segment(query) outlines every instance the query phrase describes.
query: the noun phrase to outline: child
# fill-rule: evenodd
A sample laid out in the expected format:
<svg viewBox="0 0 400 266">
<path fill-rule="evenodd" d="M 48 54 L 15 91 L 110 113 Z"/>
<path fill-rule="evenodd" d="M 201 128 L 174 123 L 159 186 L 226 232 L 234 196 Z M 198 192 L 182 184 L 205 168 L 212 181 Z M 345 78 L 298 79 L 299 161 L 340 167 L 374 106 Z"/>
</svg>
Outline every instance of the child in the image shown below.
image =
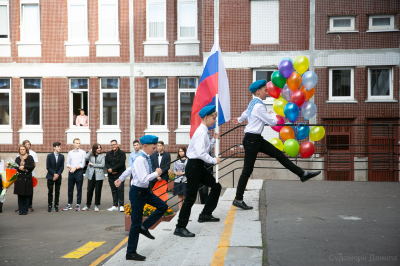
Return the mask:
<svg viewBox="0 0 400 266">
<path fill-rule="evenodd" d="M 215 105 L 212 106 L 206 106 L 200 110 L 199 115 L 202 119 L 202 122 L 193 135 L 186 154 L 188 161 L 185 169 L 185 173 L 187 178 L 187 186 L 186 197 L 180 211 L 179 217 L 174 234 L 183 237 L 194 237 L 195 235 L 186 229 L 189 219 L 192 207 L 196 199 L 199 182 L 211 188 L 211 190 L 202 212 L 199 216 L 198 222 L 217 222 L 221 219 L 212 216 L 212 213 L 217 206 L 221 190 L 221 185 L 215 182 L 215 179 L 211 173 L 204 167 L 204 163 L 217 164 L 221 161 L 216 157 L 212 158 L 209 154 L 210 150 L 215 144 L 215 139 L 219 137 L 217 133 L 214 134 L 214 139 L 210 140 L 208 128 L 213 126 L 215 124 L 217 115 Z"/>
<path fill-rule="evenodd" d="M 167 204 L 148 190 L 149 181 L 157 178 L 160 182 L 161 178 L 160 175 L 163 171 L 158 167 L 155 172 L 151 173 L 150 172 L 152 168 L 150 157 L 156 149 L 156 145 L 158 141 L 158 137 L 150 135 L 146 135 L 139 139 L 142 147 L 132 166 L 125 170 L 115 182 L 115 186 L 119 187 L 128 176 L 132 175 L 131 185 L 129 194 L 129 198 L 131 202 L 131 219 L 132 223 L 130 229 L 127 249 L 126 260 L 133 260 L 144 261 L 147 257 L 139 255 L 136 251 L 140 233 L 151 239 L 155 239 L 148 230 L 154 223 L 158 221 L 168 208 Z M 150 204 L 157 209 L 142 223 L 142 217 L 145 204 Z"/>
<path fill-rule="evenodd" d="M 258 152 L 261 152 L 275 158 L 286 168 L 300 177 L 301 181 L 304 182 L 313 177 L 317 176 L 322 171 L 312 172 L 308 173 L 293 163 L 280 151 L 262 137 L 261 134 L 265 125 L 275 126 L 277 123 L 276 115 L 271 111 L 268 112 L 262 101 L 266 99 L 267 93 L 266 80 L 258 80 L 252 84 L 249 88 L 250 91 L 255 97 L 250 103 L 247 110 L 242 113 L 241 117 L 232 119 L 232 123 L 236 125 L 247 119 L 249 124 L 244 128 L 245 135 L 243 140 L 243 144 L 245 151 L 244 164 L 242 172 L 238 182 L 236 196 L 233 202 L 234 206 L 244 209 L 244 210 L 253 209 L 251 206 L 247 206 L 243 199 L 243 195 L 249 178 L 253 171 Z"/>
</svg>

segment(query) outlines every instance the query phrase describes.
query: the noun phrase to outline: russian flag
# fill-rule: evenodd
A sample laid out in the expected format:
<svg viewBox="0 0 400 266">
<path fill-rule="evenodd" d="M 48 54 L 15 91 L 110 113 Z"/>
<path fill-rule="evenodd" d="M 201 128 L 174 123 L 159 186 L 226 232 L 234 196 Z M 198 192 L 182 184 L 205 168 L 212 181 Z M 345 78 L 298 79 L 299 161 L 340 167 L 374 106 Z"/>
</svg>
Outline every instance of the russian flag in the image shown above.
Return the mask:
<svg viewBox="0 0 400 266">
<path fill-rule="evenodd" d="M 225 68 L 223 62 L 221 52 L 218 45 L 214 44 L 207 61 L 197 89 L 192 108 L 191 115 L 191 121 L 190 138 L 192 137 L 195 131 L 201 123 L 201 119 L 198 113 L 204 107 L 208 105 L 215 105 L 216 98 L 216 94 L 218 94 L 218 125 L 221 125 L 230 120 L 230 103 L 229 84 Z"/>
</svg>

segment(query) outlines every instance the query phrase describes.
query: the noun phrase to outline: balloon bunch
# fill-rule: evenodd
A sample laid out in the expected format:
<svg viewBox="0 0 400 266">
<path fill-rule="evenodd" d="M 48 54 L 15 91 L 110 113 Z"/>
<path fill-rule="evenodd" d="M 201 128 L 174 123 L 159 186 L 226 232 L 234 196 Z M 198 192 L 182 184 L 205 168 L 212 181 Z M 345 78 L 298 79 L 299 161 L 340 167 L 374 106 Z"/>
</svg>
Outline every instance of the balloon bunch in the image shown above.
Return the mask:
<svg viewBox="0 0 400 266">
<path fill-rule="evenodd" d="M 273 109 L 277 114 L 278 124 L 286 124 L 286 126 L 273 126 L 272 129 L 280 133 L 280 137 L 285 141 L 283 145 L 281 140 L 277 138 L 273 138 L 269 142 L 282 151 L 295 158 L 299 151 L 302 158 L 309 158 L 314 154 L 315 148 L 312 142 L 305 142 L 299 145 L 298 140 L 302 140 L 310 136 L 310 141 L 317 141 L 322 139 L 326 133 L 322 126 L 317 126 L 310 128 L 304 123 L 298 123 L 301 114 L 305 122 L 315 116 L 317 111 L 317 107 L 313 102 L 309 101 L 313 96 L 315 92 L 315 86 L 318 80 L 316 73 L 312 71 L 307 71 L 309 64 L 308 58 L 304 56 L 298 56 L 294 62 L 289 58 L 286 57 L 281 60 L 277 71 L 273 72 L 271 77 L 271 81 L 267 83 L 267 91 L 270 96 L 274 98 Z M 285 123 L 285 117 L 289 122 Z"/>
</svg>

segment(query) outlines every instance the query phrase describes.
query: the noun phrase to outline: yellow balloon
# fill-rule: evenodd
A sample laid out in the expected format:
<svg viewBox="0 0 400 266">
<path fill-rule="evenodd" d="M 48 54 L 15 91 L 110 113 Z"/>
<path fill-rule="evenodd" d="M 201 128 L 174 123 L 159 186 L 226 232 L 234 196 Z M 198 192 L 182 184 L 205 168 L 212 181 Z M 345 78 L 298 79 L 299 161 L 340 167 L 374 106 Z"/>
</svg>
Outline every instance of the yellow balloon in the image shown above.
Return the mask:
<svg viewBox="0 0 400 266">
<path fill-rule="evenodd" d="M 321 126 L 315 126 L 310 130 L 310 134 L 309 134 L 311 142 L 312 141 L 318 141 L 320 140 L 324 137 L 325 133 L 325 129 Z"/>
<path fill-rule="evenodd" d="M 281 93 L 278 98 L 279 99 L 286 101 L 286 100 L 282 95 Z"/>
<path fill-rule="evenodd" d="M 298 56 L 295 60 L 293 65 L 294 65 L 295 70 L 300 74 L 302 74 L 307 71 L 307 70 L 309 66 L 309 61 L 307 57 L 303 56 Z"/>
<path fill-rule="evenodd" d="M 273 110 L 279 115 L 283 117 L 285 117 L 284 113 L 284 109 L 287 103 L 287 101 L 285 100 L 280 99 L 276 99 L 273 104 Z"/>
<path fill-rule="evenodd" d="M 274 146 L 281 151 L 283 151 L 284 146 L 281 140 L 277 138 L 273 138 L 268 141 Z"/>
</svg>

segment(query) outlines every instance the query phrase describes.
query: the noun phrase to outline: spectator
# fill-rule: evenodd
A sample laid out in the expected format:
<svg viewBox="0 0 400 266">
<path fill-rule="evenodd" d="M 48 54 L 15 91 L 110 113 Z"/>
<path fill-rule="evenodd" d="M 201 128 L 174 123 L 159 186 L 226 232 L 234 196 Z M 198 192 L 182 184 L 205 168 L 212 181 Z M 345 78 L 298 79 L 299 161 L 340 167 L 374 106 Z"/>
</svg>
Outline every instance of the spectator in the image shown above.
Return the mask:
<svg viewBox="0 0 400 266">
<path fill-rule="evenodd" d="M 3 188 L 1 180 L 2 176 L 1 172 L 2 173 L 3 173 L 5 165 L 3 164 L 5 164 L 4 159 L 3 161 L 0 157 L 0 190 L 1 192 Z M 3 204 L 4 203 L 0 202 L 0 213 L 2 213 L 2 208 Z"/>
<path fill-rule="evenodd" d="M 162 141 L 158 141 L 157 146 L 157 151 L 150 156 L 153 169 L 154 172 L 156 168 L 161 168 L 161 166 L 165 166 L 162 169 L 161 179 L 167 181 L 169 180 L 168 171 L 170 168 L 171 158 L 169 153 L 164 151 L 164 142 Z M 149 188 L 151 191 L 157 181 L 157 179 L 155 179 L 149 182 Z"/>
<path fill-rule="evenodd" d="M 186 152 L 186 147 L 180 147 L 178 151 L 178 156 L 180 159 L 175 162 L 173 168 L 174 173 L 176 177 L 174 181 L 174 183 L 173 196 L 178 195 L 179 209 L 180 210 L 182 206 L 184 200 L 186 196 L 186 189 L 187 179 L 185 175 L 185 168 L 187 163 Z"/>
<path fill-rule="evenodd" d="M 53 145 L 54 152 L 49 154 L 48 155 L 46 161 L 46 168 L 48 172 L 46 176 L 47 180 L 48 194 L 48 212 L 52 212 L 53 192 L 53 187 L 55 184 L 54 212 L 59 212 L 59 201 L 60 189 L 61 185 L 62 173 L 64 169 L 64 155 L 60 154 L 61 148 L 61 142 L 54 142 Z"/>
<path fill-rule="evenodd" d="M 83 169 L 86 163 L 85 157 L 86 153 L 80 147 L 80 139 L 76 137 L 73 141 L 74 149 L 68 152 L 66 166 L 70 169 L 68 175 L 68 204 L 62 209 L 63 211 L 72 210 L 73 194 L 75 183 L 77 188 L 77 203 L 74 211 L 80 211 L 81 198 L 82 194 L 83 174 Z"/>
<path fill-rule="evenodd" d="M 102 148 L 100 144 L 96 143 L 92 146 L 92 150 L 87 153 L 85 159 L 89 161 L 85 176 L 88 178 L 87 193 L 87 201 L 86 206 L 81 211 L 89 211 L 92 202 L 93 194 L 94 189 L 95 191 L 95 204 L 94 211 L 98 213 L 99 209 L 98 206 L 100 205 L 101 193 L 103 182 L 105 178 L 105 158 L 102 153 Z"/>
<path fill-rule="evenodd" d="M 29 154 L 29 150 L 24 145 L 20 145 L 18 149 L 20 156 L 17 157 L 15 161 L 19 166 L 18 170 L 18 177 L 14 184 L 14 194 L 18 194 L 18 207 L 20 215 L 27 215 L 28 213 L 30 195 L 34 194 L 33 193 L 33 189 L 32 172 L 35 167 L 34 158 Z"/>
<path fill-rule="evenodd" d="M 76 121 L 76 126 L 88 126 L 88 118 L 85 114 L 85 113 L 84 109 L 80 109 L 80 116 L 77 116 Z"/>
<path fill-rule="evenodd" d="M 107 167 L 109 186 L 110 184 L 113 200 L 113 206 L 106 210 L 111 211 L 118 211 L 118 202 L 119 204 L 119 211 L 124 213 L 124 182 L 117 188 L 114 183 L 126 169 L 125 165 L 126 157 L 125 153 L 119 149 L 118 144 L 116 140 L 111 140 L 111 150 L 106 154 L 105 163 L 106 169 Z"/>
</svg>

